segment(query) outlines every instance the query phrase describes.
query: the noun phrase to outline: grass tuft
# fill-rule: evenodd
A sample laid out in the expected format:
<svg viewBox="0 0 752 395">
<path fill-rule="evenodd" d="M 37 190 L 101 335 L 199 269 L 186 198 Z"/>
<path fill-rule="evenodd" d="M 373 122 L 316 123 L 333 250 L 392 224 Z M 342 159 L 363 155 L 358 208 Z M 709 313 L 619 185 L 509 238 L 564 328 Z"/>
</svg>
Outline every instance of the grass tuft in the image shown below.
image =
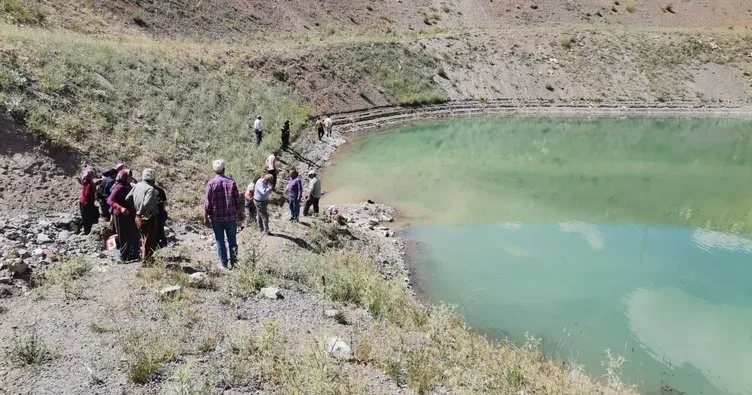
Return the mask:
<svg viewBox="0 0 752 395">
<path fill-rule="evenodd" d="M 47 288 L 58 286 L 62 289 L 65 299 L 80 299 L 83 295 L 86 285 L 86 281 L 92 269 L 92 264 L 83 257 L 74 257 L 63 261 L 49 270 L 45 271 L 42 285 Z"/>
<path fill-rule="evenodd" d="M 36 329 L 33 329 L 28 337 L 22 339 L 13 346 L 8 353 L 8 360 L 13 366 L 24 367 L 40 365 L 52 358 L 52 354 L 49 348 L 44 343 L 38 335 Z"/>
<path fill-rule="evenodd" d="M 37 9 L 24 6 L 21 0 L 2 0 L 0 3 L 0 17 L 4 16 L 7 21 L 22 25 L 42 25 L 45 21 L 45 16 Z"/>
</svg>

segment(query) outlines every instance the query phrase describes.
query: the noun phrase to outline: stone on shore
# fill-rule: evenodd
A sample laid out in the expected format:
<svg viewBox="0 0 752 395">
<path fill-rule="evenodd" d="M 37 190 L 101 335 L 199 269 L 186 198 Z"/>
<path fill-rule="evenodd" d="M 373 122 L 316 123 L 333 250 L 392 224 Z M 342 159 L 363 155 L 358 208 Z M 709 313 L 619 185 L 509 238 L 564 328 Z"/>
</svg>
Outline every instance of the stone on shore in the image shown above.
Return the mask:
<svg viewBox="0 0 752 395">
<path fill-rule="evenodd" d="M 334 337 L 330 339 L 327 344 L 327 352 L 333 357 L 337 359 L 350 359 L 352 356 L 352 350 L 350 346 L 345 342 L 339 338 Z"/>
<path fill-rule="evenodd" d="M 181 286 L 175 285 L 173 286 L 169 286 L 164 288 L 160 290 L 160 296 L 164 298 L 172 297 L 178 294 L 181 290 Z"/>
<path fill-rule="evenodd" d="M 259 294 L 265 298 L 273 300 L 283 299 L 284 298 L 279 288 L 275 287 L 265 287 L 260 290 Z"/>
<path fill-rule="evenodd" d="M 196 288 L 209 288 L 210 284 L 209 278 L 205 273 L 201 272 L 196 272 L 189 275 L 188 282 L 189 285 Z"/>
</svg>

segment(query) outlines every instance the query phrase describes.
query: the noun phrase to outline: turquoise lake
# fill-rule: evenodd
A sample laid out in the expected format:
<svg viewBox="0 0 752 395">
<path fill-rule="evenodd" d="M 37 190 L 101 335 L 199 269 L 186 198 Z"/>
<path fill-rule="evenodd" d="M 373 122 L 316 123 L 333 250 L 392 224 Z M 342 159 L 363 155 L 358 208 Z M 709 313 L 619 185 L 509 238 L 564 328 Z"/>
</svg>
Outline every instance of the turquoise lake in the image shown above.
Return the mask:
<svg viewBox="0 0 752 395">
<path fill-rule="evenodd" d="M 595 379 L 602 377 L 606 349 L 627 358 L 622 378 L 646 394 L 661 394 L 671 388 L 688 394 L 752 394 L 752 202 L 752 121 L 736 119 L 658 118 L 548 118 L 512 117 L 459 120 L 421 124 L 359 137 L 323 173 L 327 189 L 324 204 L 373 199 L 396 206 L 406 227 L 405 235 L 418 246 L 414 272 L 421 292 L 433 301 L 453 303 L 473 328 L 492 337 L 523 341 L 527 332 L 543 339 L 543 351 L 560 360 L 583 364 Z"/>
</svg>

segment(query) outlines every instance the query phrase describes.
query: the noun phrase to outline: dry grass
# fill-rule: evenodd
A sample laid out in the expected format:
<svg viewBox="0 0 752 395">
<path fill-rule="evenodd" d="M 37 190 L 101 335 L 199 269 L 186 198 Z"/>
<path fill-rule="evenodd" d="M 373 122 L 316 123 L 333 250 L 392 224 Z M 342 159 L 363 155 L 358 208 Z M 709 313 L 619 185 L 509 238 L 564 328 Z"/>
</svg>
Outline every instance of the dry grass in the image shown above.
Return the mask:
<svg viewBox="0 0 752 395">
<path fill-rule="evenodd" d="M 48 290 L 56 287 L 60 288 L 65 299 L 70 300 L 81 299 L 86 288 L 88 277 L 92 269 L 92 265 L 83 257 L 75 257 L 63 261 L 44 272 L 43 284 L 43 290 Z"/>
<path fill-rule="evenodd" d="M 42 340 L 38 335 L 36 329 L 32 329 L 29 335 L 20 339 L 11 347 L 7 353 L 7 358 L 11 365 L 21 367 L 36 366 L 44 363 L 52 358 L 52 353 L 50 349 Z"/>
</svg>

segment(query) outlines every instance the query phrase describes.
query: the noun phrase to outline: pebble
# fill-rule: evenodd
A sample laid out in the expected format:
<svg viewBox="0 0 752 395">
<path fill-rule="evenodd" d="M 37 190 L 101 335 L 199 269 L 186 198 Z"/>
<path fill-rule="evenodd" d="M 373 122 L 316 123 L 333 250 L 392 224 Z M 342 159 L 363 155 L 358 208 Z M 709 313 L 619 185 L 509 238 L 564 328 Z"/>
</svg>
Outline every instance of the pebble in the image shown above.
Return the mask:
<svg viewBox="0 0 752 395">
<path fill-rule="evenodd" d="M 188 284 L 194 287 L 201 288 L 208 288 L 210 284 L 208 277 L 205 273 L 201 272 L 195 272 L 190 275 L 188 280 Z"/>
<path fill-rule="evenodd" d="M 333 309 L 327 309 L 329 310 L 325 310 L 324 315 L 328 318 L 333 318 L 340 314 L 339 310 Z"/>
<path fill-rule="evenodd" d="M 327 352 L 333 357 L 337 359 L 350 359 L 352 356 L 352 350 L 350 346 L 345 342 L 339 338 L 334 337 L 330 339 L 327 344 Z"/>
<path fill-rule="evenodd" d="M 265 298 L 275 300 L 279 299 L 283 299 L 283 296 L 279 288 L 275 287 L 265 287 L 260 290 L 259 294 Z"/>
<path fill-rule="evenodd" d="M 46 234 L 42 233 L 38 233 L 36 237 L 36 242 L 42 244 L 50 243 L 52 241 L 50 237 Z"/>
<path fill-rule="evenodd" d="M 160 290 L 160 296 L 165 297 L 171 297 L 175 295 L 180 292 L 182 288 L 177 285 L 173 285 L 175 286 L 169 286 L 164 288 Z"/>
</svg>

